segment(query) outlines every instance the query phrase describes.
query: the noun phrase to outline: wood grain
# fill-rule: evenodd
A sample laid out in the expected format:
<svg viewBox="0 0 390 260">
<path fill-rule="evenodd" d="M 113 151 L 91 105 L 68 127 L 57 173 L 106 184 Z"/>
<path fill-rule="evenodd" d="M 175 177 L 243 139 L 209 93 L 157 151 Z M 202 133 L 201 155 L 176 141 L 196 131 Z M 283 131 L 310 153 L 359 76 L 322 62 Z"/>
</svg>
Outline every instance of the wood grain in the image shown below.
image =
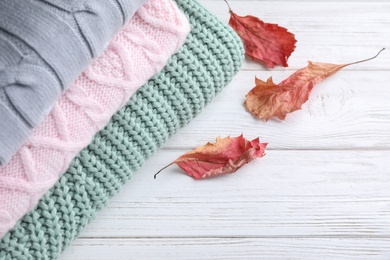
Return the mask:
<svg viewBox="0 0 390 260">
<path fill-rule="evenodd" d="M 262 1 L 258 2 L 250 1 L 233 0 L 229 2 L 233 11 L 242 16 L 249 15 L 257 16 L 265 22 L 279 24 L 295 34 L 297 40 L 296 49 L 290 58 L 288 70 L 295 70 L 304 66 L 308 60 L 335 63 L 346 63 L 372 56 L 383 47 L 389 48 L 390 38 L 390 2 L 374 2 L 370 1 L 364 2 L 326 1 L 316 2 Z M 348 70 L 390 70 L 390 51 L 383 53 L 382 57 L 374 62 L 349 67 Z M 222 1 L 214 0 L 200 1 L 206 7 L 227 23 L 229 19 L 228 7 Z M 256 63 L 247 61 L 241 70 L 265 70 Z M 273 71 L 287 69 L 282 67 L 276 67 Z"/>
<path fill-rule="evenodd" d="M 204 181 L 196 181 L 185 175 L 176 166 L 166 169 L 155 181 L 152 174 L 182 153 L 176 150 L 162 150 L 152 157 L 100 214 L 98 219 L 87 227 L 82 237 L 104 238 L 108 233 L 112 236 L 133 238 L 140 237 L 208 237 L 212 236 L 247 237 L 303 237 L 331 236 L 336 237 L 387 237 L 390 233 L 390 194 L 387 189 L 390 185 L 389 164 L 382 159 L 390 156 L 390 151 L 331 151 L 269 151 L 266 156 L 247 165 L 237 174 Z"/>
<path fill-rule="evenodd" d="M 252 14 L 270 23 L 277 23 L 295 33 L 298 41 L 296 50 L 289 60 L 289 67 L 270 70 L 256 63 L 246 60 L 242 69 L 226 88 L 202 114 L 181 130 L 136 173 L 133 178 L 86 229 L 60 259 L 315 259 L 390 259 L 390 56 L 390 3 L 386 1 L 367 2 L 357 1 L 330 1 L 324 2 L 286 1 L 230 0 L 230 4 L 236 13 L 242 15 Z M 245 95 L 254 85 L 254 76 L 264 79 L 272 76 L 275 82 L 279 82 L 306 64 L 307 60 L 334 63 L 347 63 L 375 55 L 383 47 L 388 48 L 376 60 L 346 68 L 315 87 L 309 100 L 300 110 L 289 115 L 285 121 L 273 120 L 267 122 L 256 120 L 243 107 Z M 214 139 L 218 136 L 236 136 L 242 133 L 248 138 L 260 137 L 262 141 L 269 143 L 266 156 L 246 165 L 235 174 L 204 181 L 196 181 L 185 175 L 175 166 L 168 168 L 154 180 L 153 174 L 185 152 Z M 203 4 L 225 22 L 229 19 L 228 9 L 222 0 L 200 0 Z"/>
<path fill-rule="evenodd" d="M 255 76 L 264 80 L 273 75 L 275 82 L 279 82 L 291 73 L 283 72 L 276 73 L 260 71 L 256 72 L 243 71 L 239 73 L 232 83 L 205 109 L 201 115 L 184 128 L 167 143 L 166 148 L 177 148 L 194 147 L 202 143 L 213 140 L 216 136 L 238 135 L 242 133 L 249 138 L 260 136 L 265 142 L 269 142 L 269 149 L 390 149 L 390 137 L 389 133 L 390 125 L 390 73 L 381 71 L 341 71 L 333 77 L 327 79 L 315 87 L 308 102 L 303 105 L 302 110 L 294 112 L 288 115 L 285 121 L 274 119 L 268 121 L 258 120 L 245 110 L 243 105 L 246 93 L 254 86 L 254 80 Z"/>
<path fill-rule="evenodd" d="M 62 256 L 68 259 L 79 260 L 132 259 L 311 259 L 389 259 L 390 255 L 387 249 L 390 243 L 390 239 L 381 239 L 321 238 L 232 238 L 228 237 L 214 238 L 154 238 L 120 239 L 79 239 L 75 241 L 71 249 Z M 89 251 L 83 249 L 87 247 Z"/>
</svg>

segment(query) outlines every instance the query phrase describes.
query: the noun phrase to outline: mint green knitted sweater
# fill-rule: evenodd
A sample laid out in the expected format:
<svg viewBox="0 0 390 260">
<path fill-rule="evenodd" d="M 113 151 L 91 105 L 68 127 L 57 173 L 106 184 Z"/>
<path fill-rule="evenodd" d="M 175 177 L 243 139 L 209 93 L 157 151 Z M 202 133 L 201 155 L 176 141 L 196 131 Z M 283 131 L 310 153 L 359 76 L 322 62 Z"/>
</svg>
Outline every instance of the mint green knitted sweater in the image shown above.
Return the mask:
<svg viewBox="0 0 390 260">
<path fill-rule="evenodd" d="M 193 0 L 176 0 L 179 6 L 191 22 L 191 32 L 182 48 L 169 61 L 163 71 L 156 75 L 135 94 L 131 98 L 125 107 L 115 114 L 107 126 L 95 136 L 93 142 L 76 157 L 67 171 L 56 184 L 41 200 L 36 209 L 25 216 L 0 242 L 0 259 L 55 259 L 77 236 L 80 232 L 95 216 L 98 211 L 104 207 L 109 199 L 119 191 L 121 187 L 143 163 L 149 157 L 173 134 L 197 115 L 232 78 L 241 66 L 244 53 L 241 41 L 233 31 Z"/>
</svg>

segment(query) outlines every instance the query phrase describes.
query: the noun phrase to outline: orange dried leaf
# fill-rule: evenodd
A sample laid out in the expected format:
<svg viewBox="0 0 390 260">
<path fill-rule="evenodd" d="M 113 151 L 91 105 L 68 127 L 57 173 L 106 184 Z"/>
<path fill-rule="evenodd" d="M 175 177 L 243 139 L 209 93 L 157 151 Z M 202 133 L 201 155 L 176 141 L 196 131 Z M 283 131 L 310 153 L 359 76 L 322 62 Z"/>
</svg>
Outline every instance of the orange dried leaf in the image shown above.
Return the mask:
<svg viewBox="0 0 390 260">
<path fill-rule="evenodd" d="M 375 56 L 365 60 L 347 64 L 334 64 L 314 62 L 309 61 L 309 65 L 308 66 L 297 71 L 289 77 L 278 84 L 275 84 L 271 77 L 265 82 L 259 79 L 255 78 L 255 82 L 256 86 L 246 95 L 245 105 L 248 111 L 260 119 L 265 119 L 267 120 L 274 116 L 278 117 L 279 119 L 284 120 L 287 114 L 300 109 L 303 104 L 307 101 L 314 86 L 328 77 L 334 74 L 346 66 L 363 62 L 376 58 L 383 49 Z"/>
<path fill-rule="evenodd" d="M 266 63 L 268 67 L 272 68 L 276 65 L 288 66 L 287 61 L 291 54 L 294 50 L 296 41 L 294 34 L 288 32 L 286 28 L 281 27 L 276 24 L 265 23 L 258 18 L 250 15 L 243 17 L 239 16 L 230 9 L 230 17 L 229 24 L 237 33 L 243 41 L 246 54 L 254 60 Z"/>
<path fill-rule="evenodd" d="M 223 138 L 217 138 L 215 144 L 209 143 L 199 147 L 190 152 L 185 153 L 167 166 L 160 170 L 154 177 L 165 168 L 173 164 L 176 164 L 190 176 L 196 179 L 201 179 L 213 177 L 235 172 L 242 166 L 256 158 L 264 156 L 264 151 L 267 144 L 265 143 L 260 143 L 259 137 L 251 141 L 244 138 L 242 134 L 240 136 L 233 138 L 229 137 Z"/>
</svg>

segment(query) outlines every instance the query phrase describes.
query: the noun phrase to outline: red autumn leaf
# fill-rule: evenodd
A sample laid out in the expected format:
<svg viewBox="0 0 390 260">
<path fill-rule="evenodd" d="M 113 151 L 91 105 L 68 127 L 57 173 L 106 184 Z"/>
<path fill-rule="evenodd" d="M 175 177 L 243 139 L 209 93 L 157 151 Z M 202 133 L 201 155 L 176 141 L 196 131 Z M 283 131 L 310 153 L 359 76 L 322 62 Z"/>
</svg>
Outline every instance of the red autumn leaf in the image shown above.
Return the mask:
<svg viewBox="0 0 390 260">
<path fill-rule="evenodd" d="M 245 105 L 248 111 L 260 119 L 264 118 L 267 120 L 273 116 L 275 116 L 282 120 L 284 120 L 287 114 L 300 109 L 303 103 L 307 101 L 314 86 L 328 77 L 334 74 L 346 66 L 363 62 L 376 58 L 383 49 L 375 56 L 365 60 L 347 64 L 334 64 L 314 62 L 309 62 L 308 66 L 297 71 L 289 77 L 278 84 L 276 84 L 272 81 L 272 77 L 265 82 L 259 79 L 255 78 L 255 82 L 256 86 L 246 95 Z"/>
<path fill-rule="evenodd" d="M 247 140 L 241 135 L 234 138 L 227 137 L 225 138 L 217 138 L 214 144 L 211 143 L 198 147 L 192 151 L 184 154 L 155 174 L 154 179 L 156 175 L 164 169 L 174 164 L 176 164 L 190 176 L 196 179 L 201 179 L 213 177 L 236 172 L 241 167 L 254 159 L 264 156 L 264 151 L 267 144 L 265 143 L 260 143 L 259 137 L 251 141 Z"/>
<path fill-rule="evenodd" d="M 229 24 L 237 33 L 243 41 L 246 54 L 254 60 L 266 63 L 268 67 L 272 68 L 276 65 L 288 66 L 287 61 L 293 51 L 294 52 L 296 40 L 293 33 L 288 32 L 286 28 L 281 27 L 276 24 L 265 23 L 258 18 L 250 15 L 242 17 L 233 12 L 229 7 L 230 17 Z"/>
</svg>

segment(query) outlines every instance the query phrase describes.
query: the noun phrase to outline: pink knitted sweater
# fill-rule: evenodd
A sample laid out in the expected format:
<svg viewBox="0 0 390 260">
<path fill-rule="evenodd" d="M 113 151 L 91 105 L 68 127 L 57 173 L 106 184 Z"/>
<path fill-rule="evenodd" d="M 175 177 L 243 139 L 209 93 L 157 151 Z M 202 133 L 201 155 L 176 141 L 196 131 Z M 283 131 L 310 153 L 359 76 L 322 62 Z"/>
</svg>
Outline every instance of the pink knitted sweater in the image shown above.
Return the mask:
<svg viewBox="0 0 390 260">
<path fill-rule="evenodd" d="M 190 29 L 188 21 L 172 0 L 148 0 L 138 11 L 131 20 L 112 40 L 104 53 L 97 58 L 78 78 L 54 105 L 50 114 L 40 126 L 34 130 L 32 134 L 9 163 L 0 169 L 0 238 L 15 225 L 18 220 L 35 207 L 38 201 L 55 183 L 68 167 L 71 161 L 78 153 L 82 149 L 90 143 L 94 134 L 104 127 L 114 113 L 127 102 L 131 95 L 151 77 L 162 69 L 171 55 L 181 47 Z"/>
</svg>

